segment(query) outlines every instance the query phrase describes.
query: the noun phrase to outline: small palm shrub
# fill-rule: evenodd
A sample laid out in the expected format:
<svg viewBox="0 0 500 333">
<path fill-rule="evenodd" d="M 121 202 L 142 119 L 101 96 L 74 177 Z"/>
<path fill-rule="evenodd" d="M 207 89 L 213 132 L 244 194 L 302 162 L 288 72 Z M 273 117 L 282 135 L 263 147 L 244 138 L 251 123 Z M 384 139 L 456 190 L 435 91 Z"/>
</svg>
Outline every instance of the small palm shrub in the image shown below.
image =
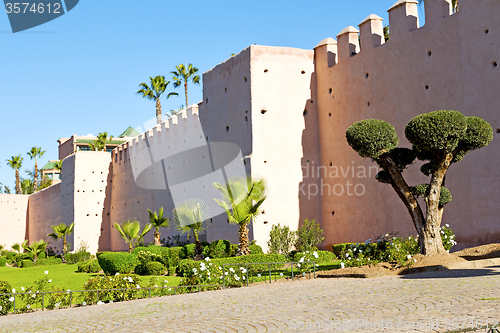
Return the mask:
<svg viewBox="0 0 500 333">
<path fill-rule="evenodd" d="M 117 273 L 124 274 L 128 273 L 133 271 L 137 263 L 137 257 L 131 253 L 121 252 L 108 252 L 101 254 L 98 258 L 98 262 L 104 273 L 113 275 Z"/>
</svg>

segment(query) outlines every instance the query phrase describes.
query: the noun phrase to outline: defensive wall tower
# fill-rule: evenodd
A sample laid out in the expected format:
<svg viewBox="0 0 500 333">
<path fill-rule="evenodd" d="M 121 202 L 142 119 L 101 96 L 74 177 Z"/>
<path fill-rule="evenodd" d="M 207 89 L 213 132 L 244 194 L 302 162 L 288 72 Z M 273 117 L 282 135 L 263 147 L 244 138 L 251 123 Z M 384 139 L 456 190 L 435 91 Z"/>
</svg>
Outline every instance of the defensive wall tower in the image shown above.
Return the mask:
<svg viewBox="0 0 500 333">
<path fill-rule="evenodd" d="M 425 25 L 420 28 L 416 0 L 400 0 L 389 9 L 390 39 L 384 43 L 382 19 L 375 15 L 370 15 L 359 24 L 360 46 L 356 27 L 349 27 L 338 33 L 336 41 L 330 37 L 315 46 L 315 70 L 317 74 L 317 93 L 321 165 L 328 173 L 321 178 L 326 191 L 328 187 L 335 193 L 322 196 L 323 225 L 328 245 L 341 241 L 360 242 L 388 232 L 415 233 L 408 213 L 391 187 L 380 184 L 374 179 L 375 171 L 370 174 L 369 167 L 376 164 L 367 159 L 362 159 L 347 145 L 344 132 L 354 122 L 369 118 L 378 118 L 389 122 L 395 127 L 400 139 L 400 146 L 410 147 L 404 135 L 404 127 L 410 119 L 419 114 L 435 110 L 457 110 L 468 116 L 479 116 L 488 121 L 495 130 L 494 139 L 488 147 L 472 152 L 449 170 L 446 183 L 453 196 L 453 201 L 445 207 L 443 223 L 449 223 L 455 232 L 460 247 L 499 241 L 500 233 L 498 219 L 500 208 L 493 199 L 500 196 L 499 139 L 500 111 L 500 70 L 498 66 L 500 43 L 500 2 L 492 0 L 459 1 L 459 12 L 453 13 L 449 0 L 425 0 Z M 404 172 L 413 186 L 428 180 L 418 171 L 421 162 Z M 346 192 L 346 182 L 351 183 L 350 194 Z M 334 173 L 344 167 L 344 173 Z"/>
</svg>

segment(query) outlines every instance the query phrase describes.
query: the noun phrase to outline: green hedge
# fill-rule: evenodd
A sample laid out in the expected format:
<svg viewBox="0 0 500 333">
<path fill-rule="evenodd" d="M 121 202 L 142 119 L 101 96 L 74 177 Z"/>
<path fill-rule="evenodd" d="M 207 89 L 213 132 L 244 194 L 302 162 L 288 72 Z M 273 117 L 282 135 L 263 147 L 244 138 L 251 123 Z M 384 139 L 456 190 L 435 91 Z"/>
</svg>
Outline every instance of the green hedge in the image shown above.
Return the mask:
<svg viewBox="0 0 500 333">
<path fill-rule="evenodd" d="M 38 259 L 34 266 L 48 266 L 62 264 L 62 259 L 58 258 L 48 258 L 46 259 Z"/>
<path fill-rule="evenodd" d="M 166 270 L 166 268 L 162 263 L 154 261 L 150 261 L 152 262 L 148 262 L 145 266 L 145 270 L 147 275 L 164 275 Z"/>
<path fill-rule="evenodd" d="M 249 254 L 251 255 L 240 256 L 236 257 L 224 258 L 210 260 L 204 262 L 210 263 L 216 266 L 222 266 L 222 264 L 249 263 L 263 263 L 282 262 L 286 262 L 286 257 L 282 255 L 274 254 Z M 193 274 L 192 273 L 193 268 L 197 268 L 201 263 L 190 259 L 185 259 L 180 261 L 179 268 L 179 274 L 182 276 Z M 252 265 L 253 270 L 260 270 L 264 269 L 268 267 L 267 265 Z"/>
<path fill-rule="evenodd" d="M 4 257 L 0 257 L 0 267 L 2 267 L 6 266 L 7 260 L 8 259 Z"/>
<path fill-rule="evenodd" d="M 34 267 L 34 265 L 32 261 L 30 260 L 23 260 L 22 259 L 20 267 L 21 266 L 23 268 Z"/>
<path fill-rule="evenodd" d="M 69 253 L 65 255 L 65 259 L 67 263 L 74 264 L 91 259 L 92 256 L 91 253 L 87 252 L 79 252 L 75 253 Z"/>
<path fill-rule="evenodd" d="M 92 259 L 87 261 L 79 262 L 78 265 L 77 272 L 88 273 L 97 273 L 101 271 L 101 268 L 97 259 Z"/>
<path fill-rule="evenodd" d="M 181 259 L 185 259 L 194 258 L 195 244 L 188 244 L 184 246 L 183 246 L 179 254 L 179 255 Z"/>
<path fill-rule="evenodd" d="M 251 254 L 264 254 L 262 248 L 258 245 L 249 245 L 249 248 L 251 252 Z"/>
<path fill-rule="evenodd" d="M 323 263 L 332 262 L 337 260 L 337 256 L 333 253 L 328 251 L 324 251 L 316 250 L 318 251 L 297 252 L 294 256 L 294 257 L 293 261 L 297 262 L 312 261 L 316 263 L 316 264 Z"/>
<path fill-rule="evenodd" d="M 98 258 L 98 262 L 105 274 L 114 274 L 118 273 L 122 274 L 126 274 L 133 271 L 137 263 L 137 257 L 133 254 L 125 252 L 110 252 L 101 254 Z"/>
<path fill-rule="evenodd" d="M 180 261 L 181 261 L 180 254 L 182 247 L 173 247 L 169 248 L 169 261 L 168 268 L 170 277 L 171 276 L 173 276 L 178 269 Z"/>
<path fill-rule="evenodd" d="M 217 240 L 213 242 L 209 245 L 205 247 L 203 252 L 204 256 L 204 257 L 208 257 L 212 259 L 225 258 L 230 256 L 231 254 L 231 244 L 229 241 L 220 239 L 222 240 Z"/>
</svg>

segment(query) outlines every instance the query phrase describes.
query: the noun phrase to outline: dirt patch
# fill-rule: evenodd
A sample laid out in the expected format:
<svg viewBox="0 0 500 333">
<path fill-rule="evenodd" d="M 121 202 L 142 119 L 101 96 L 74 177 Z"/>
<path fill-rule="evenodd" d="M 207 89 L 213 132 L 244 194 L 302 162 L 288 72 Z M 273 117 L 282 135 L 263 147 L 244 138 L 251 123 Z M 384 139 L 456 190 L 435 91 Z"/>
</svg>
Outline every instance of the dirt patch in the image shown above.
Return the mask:
<svg viewBox="0 0 500 333">
<path fill-rule="evenodd" d="M 443 269 L 443 267 L 453 263 L 464 262 L 476 260 L 500 257 L 500 243 L 495 243 L 466 249 L 449 254 L 445 254 L 429 257 L 418 254 L 410 259 L 414 261 L 410 268 L 401 267 L 397 262 L 386 262 L 358 267 L 348 267 L 348 268 L 317 272 L 317 277 L 373 277 L 385 275 L 397 275 L 415 273 Z"/>
</svg>

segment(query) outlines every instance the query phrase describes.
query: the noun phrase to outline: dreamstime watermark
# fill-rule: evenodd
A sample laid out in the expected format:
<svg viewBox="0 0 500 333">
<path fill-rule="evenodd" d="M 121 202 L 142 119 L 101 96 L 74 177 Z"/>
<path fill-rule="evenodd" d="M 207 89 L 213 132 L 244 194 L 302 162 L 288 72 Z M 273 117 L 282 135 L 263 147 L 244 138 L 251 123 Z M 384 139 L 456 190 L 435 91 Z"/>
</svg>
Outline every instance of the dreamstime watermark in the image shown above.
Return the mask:
<svg viewBox="0 0 500 333">
<path fill-rule="evenodd" d="M 289 328 L 297 330 L 317 331 L 324 330 L 332 331 L 335 330 L 366 330 L 370 331 L 375 330 L 427 330 L 456 330 L 490 328 L 498 328 L 499 321 L 496 319 L 489 319 L 483 320 L 472 317 L 465 317 L 463 318 L 430 318 L 427 320 L 418 321 L 398 320 L 372 320 L 362 319 L 338 321 L 330 320 L 307 321 L 294 319 L 290 320 L 289 324 Z"/>
<path fill-rule="evenodd" d="M 356 166 L 352 160 L 352 166 L 335 166 L 331 164 L 330 166 L 314 165 L 314 161 L 303 166 L 302 167 L 303 179 L 318 179 L 320 183 L 314 182 L 303 182 L 300 186 L 299 190 L 301 194 L 309 199 L 318 195 L 333 195 L 340 196 L 344 195 L 351 196 L 361 196 L 365 194 L 365 186 L 361 180 L 372 178 L 381 170 L 376 165 L 368 166 Z"/>
<path fill-rule="evenodd" d="M 71 10 L 78 4 L 79 0 L 22 0 L 20 1 L 4 0 L 5 9 L 9 19 L 12 31 L 14 33 L 29 29 L 51 21 L 63 15 Z"/>
</svg>

